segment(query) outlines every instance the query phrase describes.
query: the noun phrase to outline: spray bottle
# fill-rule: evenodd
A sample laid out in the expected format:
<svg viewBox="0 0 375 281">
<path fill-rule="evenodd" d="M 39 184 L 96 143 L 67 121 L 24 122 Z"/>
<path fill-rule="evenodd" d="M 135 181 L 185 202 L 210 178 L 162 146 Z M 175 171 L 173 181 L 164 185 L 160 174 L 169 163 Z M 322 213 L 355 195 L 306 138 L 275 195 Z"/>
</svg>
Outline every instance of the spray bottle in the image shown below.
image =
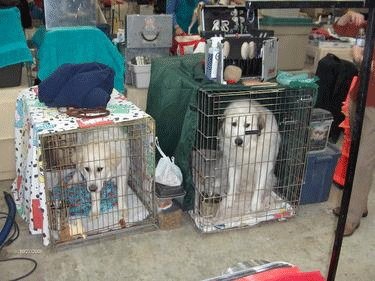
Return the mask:
<svg viewBox="0 0 375 281">
<path fill-rule="evenodd" d="M 207 79 L 212 80 L 216 79 L 218 72 L 218 67 L 220 55 L 219 43 L 220 45 L 224 37 L 219 36 L 215 36 L 210 39 L 207 40 L 206 50 L 205 55 L 205 74 L 207 78 Z"/>
</svg>

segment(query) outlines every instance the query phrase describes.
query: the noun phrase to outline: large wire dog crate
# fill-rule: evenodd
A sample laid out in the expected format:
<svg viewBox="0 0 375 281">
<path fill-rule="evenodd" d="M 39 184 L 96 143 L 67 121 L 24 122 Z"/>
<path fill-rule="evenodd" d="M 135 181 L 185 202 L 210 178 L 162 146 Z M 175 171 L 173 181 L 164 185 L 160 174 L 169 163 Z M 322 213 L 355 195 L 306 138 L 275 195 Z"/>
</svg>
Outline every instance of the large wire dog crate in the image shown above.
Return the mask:
<svg viewBox="0 0 375 281">
<path fill-rule="evenodd" d="M 197 110 L 198 114 L 195 145 L 191 156 L 191 168 L 195 191 L 194 208 L 190 213 L 197 228 L 203 232 L 212 232 L 232 228 L 251 226 L 261 222 L 295 216 L 298 207 L 301 188 L 304 176 L 306 156 L 309 139 L 309 128 L 313 97 L 316 93 L 316 89 L 293 89 L 276 87 L 267 89 L 263 88 L 256 88 L 249 90 L 234 91 L 222 90 L 207 90 L 201 89 L 198 94 Z"/>
<path fill-rule="evenodd" d="M 156 226 L 156 214 L 154 200 L 154 187 L 153 182 L 155 163 L 154 137 L 155 133 L 154 121 L 150 116 L 140 119 L 118 123 L 114 125 L 99 126 L 86 129 L 80 129 L 45 135 L 41 136 L 42 156 L 44 169 L 49 225 L 52 241 L 56 244 L 63 244 L 83 241 L 90 238 L 97 238 L 107 234 L 113 234 L 124 231 Z"/>
</svg>

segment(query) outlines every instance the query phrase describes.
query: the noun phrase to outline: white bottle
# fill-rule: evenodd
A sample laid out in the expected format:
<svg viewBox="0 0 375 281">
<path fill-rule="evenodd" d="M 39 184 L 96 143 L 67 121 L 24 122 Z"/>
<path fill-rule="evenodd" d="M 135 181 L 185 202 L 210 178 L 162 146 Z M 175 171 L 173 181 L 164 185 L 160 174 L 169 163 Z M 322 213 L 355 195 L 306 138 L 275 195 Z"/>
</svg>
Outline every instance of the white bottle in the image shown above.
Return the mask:
<svg viewBox="0 0 375 281">
<path fill-rule="evenodd" d="M 365 45 L 365 32 L 364 28 L 361 28 L 358 33 L 358 36 L 357 36 L 355 44 L 360 47 L 364 47 Z"/>
<path fill-rule="evenodd" d="M 223 37 L 219 36 L 215 36 L 210 39 L 209 39 L 207 44 L 208 50 L 206 55 L 205 70 L 206 77 L 211 80 L 216 78 L 217 76 L 218 69 L 219 51 L 220 51 L 218 45 L 222 43 Z"/>
</svg>

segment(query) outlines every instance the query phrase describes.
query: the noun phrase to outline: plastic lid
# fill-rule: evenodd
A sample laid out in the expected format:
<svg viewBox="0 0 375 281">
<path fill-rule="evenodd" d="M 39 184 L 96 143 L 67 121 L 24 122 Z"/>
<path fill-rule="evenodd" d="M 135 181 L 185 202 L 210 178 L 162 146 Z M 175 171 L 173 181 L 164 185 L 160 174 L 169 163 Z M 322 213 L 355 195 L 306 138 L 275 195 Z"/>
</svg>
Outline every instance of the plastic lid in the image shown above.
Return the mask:
<svg viewBox="0 0 375 281">
<path fill-rule="evenodd" d="M 268 26 L 266 25 L 273 26 L 312 26 L 313 22 L 311 18 L 303 17 L 284 18 L 278 17 L 264 16 L 264 17 L 260 19 L 260 24 L 264 26 Z"/>
<path fill-rule="evenodd" d="M 311 121 L 313 122 L 316 121 L 333 121 L 333 116 L 331 112 L 327 110 L 319 108 L 316 108 L 312 109 Z"/>
</svg>

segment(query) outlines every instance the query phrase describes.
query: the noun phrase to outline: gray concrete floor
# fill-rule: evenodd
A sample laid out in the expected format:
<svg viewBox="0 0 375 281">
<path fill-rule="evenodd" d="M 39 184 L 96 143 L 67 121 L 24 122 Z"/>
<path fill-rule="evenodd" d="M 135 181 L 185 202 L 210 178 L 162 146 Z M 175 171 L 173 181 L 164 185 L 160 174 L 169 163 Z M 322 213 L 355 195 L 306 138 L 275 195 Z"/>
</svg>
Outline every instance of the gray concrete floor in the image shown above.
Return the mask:
<svg viewBox="0 0 375 281">
<path fill-rule="evenodd" d="M 319 270 L 325 277 L 328 271 L 337 219 L 333 215 L 331 210 L 337 200 L 337 192 L 333 188 L 329 201 L 322 203 L 301 206 L 297 216 L 287 221 L 266 223 L 256 227 L 213 234 L 201 234 L 196 231 L 190 219 L 186 216 L 181 227 L 171 230 L 158 230 L 141 233 L 124 233 L 108 239 L 101 239 L 89 244 L 77 245 L 60 249 L 47 248 L 43 246 L 41 237 L 29 234 L 25 223 L 17 216 L 20 229 L 20 237 L 0 253 L 0 257 L 31 257 L 38 262 L 37 270 L 25 280 L 185 280 L 201 280 L 216 276 L 237 263 L 254 259 L 266 259 L 272 261 L 285 261 L 297 265 L 304 271 Z M 359 281 L 375 280 L 375 192 L 372 188 L 369 203 L 369 216 L 361 221 L 361 226 L 353 236 L 344 239 L 336 279 L 340 281 L 354 280 Z M 32 266 L 24 261 L 0 263 L 1 280 L 7 280 L 21 275 L 29 270 Z M 0 191 L 9 191 L 11 181 L 1 181 Z M 0 211 L 7 211 L 4 200 L 0 197 Z M 37 252 L 33 254 L 25 254 L 25 249 Z"/>
</svg>

